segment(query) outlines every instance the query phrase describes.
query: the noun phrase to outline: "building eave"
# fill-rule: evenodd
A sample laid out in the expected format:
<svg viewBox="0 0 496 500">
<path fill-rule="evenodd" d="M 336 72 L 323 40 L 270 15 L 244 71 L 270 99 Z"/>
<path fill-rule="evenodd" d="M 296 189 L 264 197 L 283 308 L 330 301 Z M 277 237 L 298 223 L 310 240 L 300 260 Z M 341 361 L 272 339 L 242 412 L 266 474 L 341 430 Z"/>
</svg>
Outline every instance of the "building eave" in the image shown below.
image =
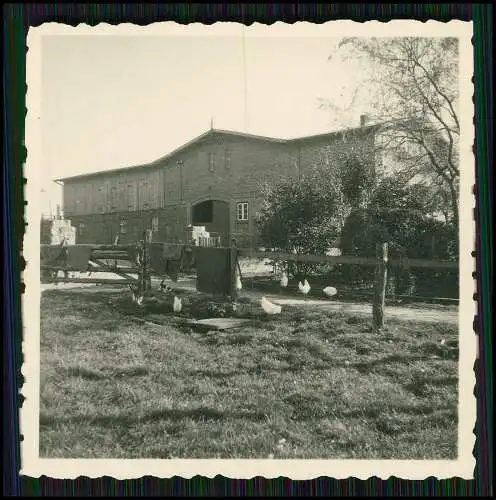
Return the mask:
<svg viewBox="0 0 496 500">
<path fill-rule="evenodd" d="M 87 173 L 61 178 L 54 179 L 54 182 L 60 183 L 64 182 L 127 172 L 131 171 L 153 169 L 181 153 L 196 143 L 210 136 L 217 135 L 223 135 L 279 144 L 293 144 L 320 139 L 328 137 L 333 138 L 344 134 L 371 131 L 379 126 L 375 124 L 334 131 L 325 133 L 321 133 L 308 136 L 292 138 L 278 138 L 232 131 L 217 129 L 210 129 L 177 148 L 165 155 L 149 163 L 106 170 Z"/>
</svg>

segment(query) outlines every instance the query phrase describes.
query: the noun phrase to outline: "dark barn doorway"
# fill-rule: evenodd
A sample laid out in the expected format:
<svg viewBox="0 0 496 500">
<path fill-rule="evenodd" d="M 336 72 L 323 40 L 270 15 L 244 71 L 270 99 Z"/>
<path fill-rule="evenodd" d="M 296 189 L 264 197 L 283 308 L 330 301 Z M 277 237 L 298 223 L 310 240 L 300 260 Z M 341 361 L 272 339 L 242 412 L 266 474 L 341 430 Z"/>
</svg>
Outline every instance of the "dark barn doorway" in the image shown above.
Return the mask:
<svg viewBox="0 0 496 500">
<path fill-rule="evenodd" d="M 222 240 L 226 242 L 229 242 L 230 224 L 230 214 L 229 205 L 227 202 L 216 200 L 208 200 L 196 204 L 192 208 L 192 218 L 191 222 L 193 226 L 205 226 L 206 231 L 210 233 L 213 236 L 221 236 Z"/>
</svg>

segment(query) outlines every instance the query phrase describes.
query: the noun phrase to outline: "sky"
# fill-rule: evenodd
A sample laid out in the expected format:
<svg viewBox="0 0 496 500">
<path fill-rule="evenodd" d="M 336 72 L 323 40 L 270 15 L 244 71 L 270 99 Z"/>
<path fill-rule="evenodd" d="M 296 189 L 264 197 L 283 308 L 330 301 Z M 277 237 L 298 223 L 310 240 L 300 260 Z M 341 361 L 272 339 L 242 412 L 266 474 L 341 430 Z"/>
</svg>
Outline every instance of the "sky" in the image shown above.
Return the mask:
<svg viewBox="0 0 496 500">
<path fill-rule="evenodd" d="M 56 178 L 146 163 L 155 160 L 209 129 L 212 121 L 215 128 L 286 138 L 309 135 L 347 126 L 357 126 L 363 109 L 356 107 L 351 114 L 335 115 L 318 108 L 318 98 L 329 98 L 339 105 L 345 103 L 356 84 L 360 68 L 337 58 L 328 59 L 340 40 L 329 36 L 250 36 L 249 28 L 240 27 L 235 34 L 214 36 L 190 35 L 172 36 L 109 36 L 95 35 L 47 36 L 42 39 L 41 111 L 42 155 L 44 185 L 42 199 L 44 214 L 61 202 L 60 188 L 52 181 Z"/>
</svg>

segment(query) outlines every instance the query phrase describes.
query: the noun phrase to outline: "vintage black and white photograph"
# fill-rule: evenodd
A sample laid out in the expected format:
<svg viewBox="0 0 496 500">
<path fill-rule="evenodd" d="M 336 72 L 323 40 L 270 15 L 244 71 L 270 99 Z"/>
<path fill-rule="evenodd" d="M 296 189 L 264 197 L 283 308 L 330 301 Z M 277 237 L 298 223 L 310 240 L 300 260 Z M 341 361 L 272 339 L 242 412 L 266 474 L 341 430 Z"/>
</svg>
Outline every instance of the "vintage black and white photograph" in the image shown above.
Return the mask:
<svg viewBox="0 0 496 500">
<path fill-rule="evenodd" d="M 359 23 L 337 21 L 318 25 L 307 23 L 244 26 L 238 23 L 77 26 L 50 24 L 29 30 L 27 63 L 26 210 L 24 326 L 23 451 L 21 474 L 57 477 L 213 476 L 360 477 L 472 477 L 475 415 L 473 303 L 474 185 L 471 23 L 402 21 Z"/>
</svg>

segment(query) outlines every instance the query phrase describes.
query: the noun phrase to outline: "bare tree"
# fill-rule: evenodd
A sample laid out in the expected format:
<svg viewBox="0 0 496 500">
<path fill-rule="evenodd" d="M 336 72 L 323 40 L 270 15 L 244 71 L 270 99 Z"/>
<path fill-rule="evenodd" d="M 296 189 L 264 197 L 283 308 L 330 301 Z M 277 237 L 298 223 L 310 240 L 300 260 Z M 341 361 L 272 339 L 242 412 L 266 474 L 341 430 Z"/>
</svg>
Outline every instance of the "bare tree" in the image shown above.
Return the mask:
<svg viewBox="0 0 496 500">
<path fill-rule="evenodd" d="M 457 109 L 459 94 L 458 65 L 458 40 L 454 38 L 423 38 L 398 37 L 394 38 L 346 38 L 341 41 L 337 50 L 345 59 L 362 58 L 369 73 L 354 96 L 367 91 L 373 118 L 382 124 L 378 147 L 390 153 L 394 152 L 394 160 L 405 174 L 411 179 L 417 178 L 436 189 L 440 200 L 448 202 L 444 212 L 451 223 L 458 227 L 459 144 L 460 128 Z M 337 104 L 328 103 L 335 110 Z"/>
</svg>

